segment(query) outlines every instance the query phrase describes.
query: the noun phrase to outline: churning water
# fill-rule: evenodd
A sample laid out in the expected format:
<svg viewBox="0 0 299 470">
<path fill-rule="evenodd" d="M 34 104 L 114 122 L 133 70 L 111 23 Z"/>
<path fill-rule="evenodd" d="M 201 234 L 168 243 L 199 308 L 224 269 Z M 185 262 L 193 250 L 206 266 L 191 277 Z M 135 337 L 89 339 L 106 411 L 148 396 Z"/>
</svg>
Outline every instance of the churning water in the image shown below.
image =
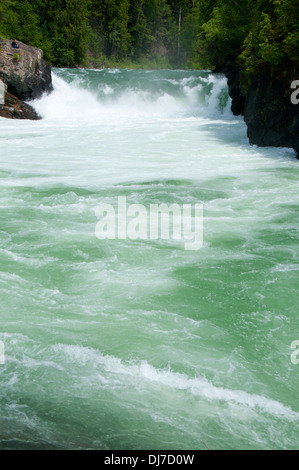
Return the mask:
<svg viewBox="0 0 299 470">
<path fill-rule="evenodd" d="M 291 343 L 298 338 L 298 193 L 299 167 L 292 150 L 249 147 L 244 120 L 231 115 L 225 77 L 199 71 L 55 70 L 54 81 L 55 91 L 33 104 L 44 119 L 35 122 L 0 120 L 0 304 L 2 324 L 0 338 L 5 349 L 5 363 L 0 365 L 0 449 L 205 449 L 245 449 L 298 448 L 299 408 L 298 404 L 299 366 L 291 361 Z M 204 244 L 199 251 L 185 251 L 182 243 L 172 240 L 98 240 L 95 234 L 97 219 L 94 209 L 103 202 L 115 206 L 119 196 L 126 196 L 128 204 L 204 204 Z"/>
</svg>

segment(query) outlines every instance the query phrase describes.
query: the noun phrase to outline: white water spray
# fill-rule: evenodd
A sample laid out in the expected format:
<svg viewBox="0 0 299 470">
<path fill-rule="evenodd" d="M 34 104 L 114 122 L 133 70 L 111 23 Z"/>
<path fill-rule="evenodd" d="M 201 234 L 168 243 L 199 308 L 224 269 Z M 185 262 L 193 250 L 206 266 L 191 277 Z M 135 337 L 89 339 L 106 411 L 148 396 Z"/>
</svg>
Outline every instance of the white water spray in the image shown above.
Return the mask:
<svg viewBox="0 0 299 470">
<path fill-rule="evenodd" d="M 222 77 L 216 77 L 212 75 L 205 77 L 199 77 L 193 76 L 176 80 L 171 79 L 167 80 L 163 79 L 163 87 L 153 90 L 143 88 L 139 82 L 134 86 L 129 85 L 126 89 L 119 91 L 116 86 L 106 84 L 101 82 L 103 74 L 99 70 L 97 76 L 98 83 L 92 89 L 82 80 L 78 79 L 69 83 L 53 72 L 53 78 L 54 92 L 35 101 L 33 105 L 38 113 L 45 119 L 59 121 L 93 120 L 102 121 L 111 117 L 127 119 L 152 118 L 167 118 L 183 116 L 213 117 L 217 118 L 230 116 L 230 101 L 227 96 L 225 105 L 221 102 L 220 95 L 226 92 L 226 79 Z M 172 85 L 169 91 L 167 85 Z"/>
</svg>

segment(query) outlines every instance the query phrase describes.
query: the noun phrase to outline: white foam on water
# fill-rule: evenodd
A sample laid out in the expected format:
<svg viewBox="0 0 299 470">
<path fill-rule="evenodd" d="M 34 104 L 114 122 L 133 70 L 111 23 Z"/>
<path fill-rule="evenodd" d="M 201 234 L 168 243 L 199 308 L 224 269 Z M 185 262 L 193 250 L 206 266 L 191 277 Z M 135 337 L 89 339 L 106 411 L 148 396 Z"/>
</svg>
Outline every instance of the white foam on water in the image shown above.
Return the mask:
<svg viewBox="0 0 299 470">
<path fill-rule="evenodd" d="M 1 183 L 1 310 L 7 332 L 25 333 L 32 339 L 1 335 L 6 347 L 6 366 L 1 369 L 3 408 L 7 413 L 6 403 L 18 399 L 45 416 L 51 399 L 60 405 L 66 395 L 70 399 L 82 395 L 91 410 L 102 399 L 104 412 L 123 406 L 119 419 L 141 436 L 135 446 L 141 445 L 144 426 L 152 437 L 150 444 L 163 437 L 145 421 L 136 425 L 135 418 L 141 419 L 145 403 L 147 417 L 151 415 L 173 427 L 165 430 L 165 437 L 176 428 L 178 441 L 187 446 L 189 442 L 179 427 L 186 417 L 194 424 L 184 427 L 196 441 L 199 427 L 222 441 L 222 446 L 240 446 L 242 438 L 264 445 L 274 436 L 286 447 L 294 446 L 297 421 L 295 366 L 291 364 L 289 350 L 295 332 L 297 239 L 295 231 L 298 165 L 291 150 L 249 147 L 244 120 L 231 115 L 225 77 L 195 72 L 144 72 L 118 71 L 63 71 L 54 74 L 54 92 L 33 103 L 44 118 L 37 122 L 1 120 L 0 135 Z M 98 241 L 95 236 L 96 218 L 93 213 L 100 202 L 116 205 L 117 194 L 127 194 L 129 203 L 174 202 L 189 203 L 204 202 L 204 249 L 190 255 L 169 242 Z M 74 398 L 73 416 L 83 430 L 88 423 L 88 415 L 80 422 L 80 406 Z M 113 445 L 119 429 L 117 424 L 106 441 L 106 446 Z M 246 420 L 240 433 L 239 416 L 255 420 L 251 427 Z M 71 412 L 69 406 L 57 421 L 60 425 Z M 13 433 L 20 430 L 20 420 L 12 421 Z M 210 322 L 207 328 L 197 326 L 196 320 Z M 44 428 L 50 423 L 46 418 L 36 426 Z M 75 437 L 75 432 L 70 434 L 66 448 Z M 61 428 L 54 434 L 61 440 Z M 128 419 L 126 405 L 133 413 Z"/>
<path fill-rule="evenodd" d="M 104 370 L 110 374 L 110 380 L 114 381 L 113 376 L 120 380 L 122 376 L 132 377 L 135 379 L 142 379 L 176 390 L 184 390 L 196 396 L 213 401 L 223 401 L 229 403 L 234 403 L 254 409 L 258 408 L 263 412 L 273 416 L 282 417 L 288 420 L 295 421 L 299 421 L 299 413 L 279 402 L 260 395 L 251 394 L 241 390 L 232 390 L 215 386 L 205 378 L 196 377 L 192 378 L 181 373 L 177 373 L 170 370 L 160 370 L 155 368 L 146 361 L 142 361 L 137 363 L 124 363 L 121 359 L 107 355 L 103 355 L 99 352 L 89 348 L 77 346 L 59 344 L 52 347 L 55 352 L 61 352 L 66 356 L 71 357 L 72 361 L 79 362 L 87 365 L 88 363 L 101 366 Z"/>
<path fill-rule="evenodd" d="M 53 81 L 54 91 L 48 95 L 44 95 L 40 100 L 35 100 L 32 104 L 38 113 L 42 117 L 52 121 L 61 121 L 68 122 L 68 121 L 84 119 L 89 116 L 91 119 L 99 114 L 100 108 L 92 93 L 77 86 L 75 84 L 71 85 L 69 84 L 61 78 L 53 74 Z"/>
<path fill-rule="evenodd" d="M 106 84 L 102 87 L 102 90 L 105 96 L 106 95 L 112 95 L 114 93 L 114 89 L 110 86 Z"/>
<path fill-rule="evenodd" d="M 140 116 L 155 117 L 169 117 L 183 114 L 194 113 L 195 109 L 199 115 L 207 113 L 219 117 L 223 115 L 220 104 L 219 98 L 221 91 L 226 90 L 226 81 L 224 77 L 219 78 L 211 75 L 206 78 L 200 78 L 200 84 L 195 77 L 184 78 L 180 80 L 167 79 L 168 83 L 176 84 L 180 94 L 175 96 L 165 91 L 156 92 L 128 86 L 125 90 L 116 96 L 114 88 L 107 84 L 100 82 L 101 74 L 99 73 L 98 92 L 108 99 L 102 100 L 92 91 L 83 87 L 84 77 L 75 78 L 72 83 L 68 83 L 53 72 L 53 82 L 54 90 L 50 95 L 46 95 L 32 103 L 38 113 L 47 120 L 68 122 L 81 121 L 105 120 L 105 117 L 114 116 L 133 119 Z M 209 96 L 205 97 L 203 91 L 203 83 L 213 86 Z M 118 71 L 111 71 L 112 74 Z"/>
</svg>

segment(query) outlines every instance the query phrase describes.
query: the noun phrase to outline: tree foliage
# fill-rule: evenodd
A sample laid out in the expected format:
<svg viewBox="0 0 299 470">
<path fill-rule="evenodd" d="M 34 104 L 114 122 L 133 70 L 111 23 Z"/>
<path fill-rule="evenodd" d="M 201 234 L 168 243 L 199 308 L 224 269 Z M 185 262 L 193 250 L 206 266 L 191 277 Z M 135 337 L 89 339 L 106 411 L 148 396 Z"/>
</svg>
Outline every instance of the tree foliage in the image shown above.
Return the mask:
<svg viewBox="0 0 299 470">
<path fill-rule="evenodd" d="M 299 0 L 34 0 L 0 0 L 0 35 L 16 39 L 43 48 L 46 59 L 56 66 L 68 66 L 93 64 L 98 65 L 104 64 L 108 61 L 140 61 L 146 59 L 165 59 L 165 63 L 171 62 L 173 66 L 211 68 L 220 68 L 230 59 L 241 61 L 248 76 L 254 73 L 257 67 L 264 63 L 268 63 L 277 68 L 286 63 L 293 64 L 298 63 L 299 39 L 299 25 L 298 20 Z"/>
</svg>

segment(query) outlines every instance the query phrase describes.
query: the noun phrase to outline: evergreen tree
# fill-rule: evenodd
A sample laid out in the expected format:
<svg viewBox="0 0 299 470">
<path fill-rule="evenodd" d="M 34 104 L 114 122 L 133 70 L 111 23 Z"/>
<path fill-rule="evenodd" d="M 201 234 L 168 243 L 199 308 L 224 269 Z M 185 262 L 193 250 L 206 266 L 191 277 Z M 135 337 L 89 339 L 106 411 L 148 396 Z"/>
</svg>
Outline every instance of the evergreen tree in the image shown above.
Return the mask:
<svg viewBox="0 0 299 470">
<path fill-rule="evenodd" d="M 88 64 L 89 59 L 101 65 L 107 60 L 118 61 L 132 59 L 136 61 L 146 58 L 156 58 L 163 57 L 180 67 L 188 66 L 204 68 L 220 68 L 230 59 L 242 61 L 248 79 L 262 63 L 268 63 L 273 67 L 295 67 L 298 61 L 299 39 L 299 25 L 298 20 L 299 0 L 34 0 L 0 0 L 0 35 L 10 38 L 14 37 L 26 43 L 43 48 L 46 59 L 56 66 L 71 66 Z"/>
</svg>

